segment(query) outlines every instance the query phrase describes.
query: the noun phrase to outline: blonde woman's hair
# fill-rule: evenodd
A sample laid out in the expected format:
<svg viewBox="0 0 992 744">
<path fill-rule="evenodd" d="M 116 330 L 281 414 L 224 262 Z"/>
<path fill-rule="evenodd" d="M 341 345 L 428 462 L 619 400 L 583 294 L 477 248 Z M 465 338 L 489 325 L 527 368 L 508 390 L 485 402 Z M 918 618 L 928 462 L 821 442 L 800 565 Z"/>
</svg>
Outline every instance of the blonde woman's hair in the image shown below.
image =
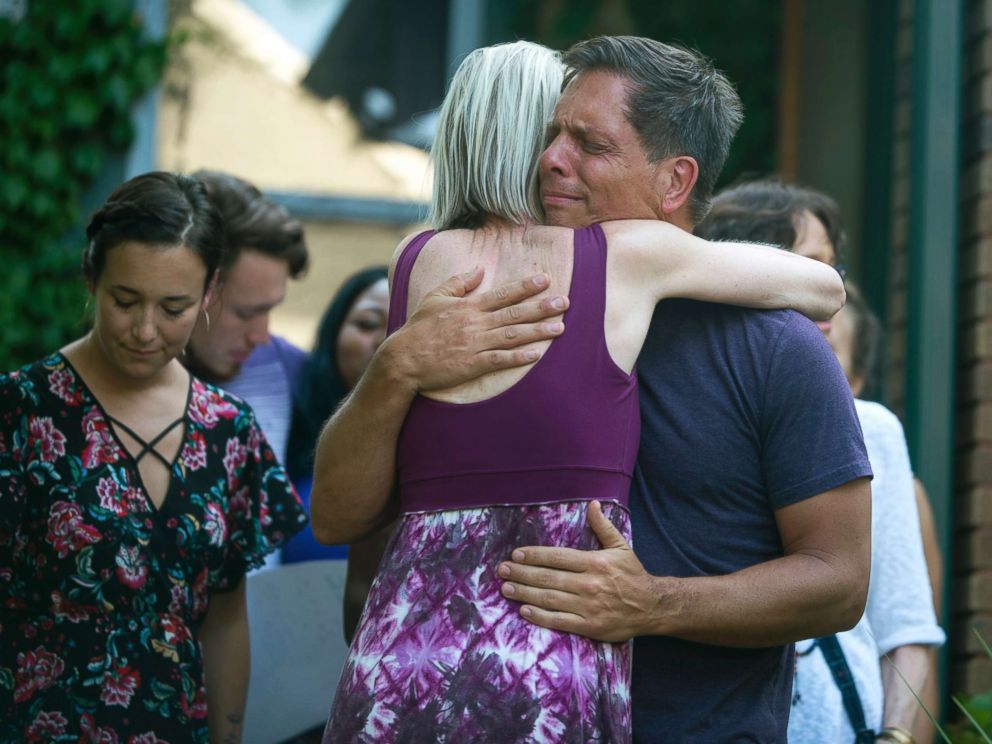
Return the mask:
<svg viewBox="0 0 992 744">
<path fill-rule="evenodd" d="M 437 229 L 478 228 L 490 214 L 518 223 L 543 221 L 538 184 L 538 159 L 545 145 L 547 128 L 560 94 L 564 71 L 559 54 L 539 44 L 519 41 L 477 49 L 467 56 L 456 72 L 442 106 L 431 155 L 434 166 L 434 187 L 428 222 Z"/>
</svg>

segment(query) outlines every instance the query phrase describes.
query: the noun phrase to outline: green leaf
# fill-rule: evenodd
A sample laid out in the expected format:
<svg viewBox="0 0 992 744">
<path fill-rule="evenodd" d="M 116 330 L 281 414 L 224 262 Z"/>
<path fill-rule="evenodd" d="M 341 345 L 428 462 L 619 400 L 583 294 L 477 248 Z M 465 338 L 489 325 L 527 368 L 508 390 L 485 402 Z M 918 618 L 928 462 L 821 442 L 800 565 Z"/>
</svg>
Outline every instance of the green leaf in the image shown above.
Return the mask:
<svg viewBox="0 0 992 744">
<path fill-rule="evenodd" d="M 24 180 L 18 178 L 17 173 L 13 173 L 0 180 L 0 202 L 7 208 L 3 211 L 8 211 L 12 212 L 18 209 L 24 202 L 28 193 L 28 187 Z"/>
<path fill-rule="evenodd" d="M 104 98 L 111 106 L 114 111 L 121 113 L 126 112 L 132 100 L 127 80 L 120 74 L 115 74 L 106 80 L 103 86 L 103 92 Z"/>
<path fill-rule="evenodd" d="M 55 37 L 59 39 L 71 39 L 77 36 L 81 31 L 81 26 L 82 22 L 79 13 L 64 13 L 57 16 L 54 20 L 54 24 L 52 28 Z"/>
<path fill-rule="evenodd" d="M 133 126 L 128 118 L 122 117 L 114 122 L 109 131 L 108 142 L 112 148 L 122 149 L 128 145 L 133 137 Z"/>
<path fill-rule="evenodd" d="M 103 161 L 103 155 L 100 148 L 90 143 L 86 143 L 80 145 L 73 150 L 71 157 L 72 167 L 77 174 L 87 179 L 95 177 L 98 173 Z"/>
<path fill-rule="evenodd" d="M 61 160 L 58 152 L 52 149 L 44 149 L 36 155 L 34 165 L 34 171 L 37 178 L 43 182 L 51 183 L 57 180 L 61 174 Z"/>
<path fill-rule="evenodd" d="M 133 13 L 131 1 L 126 0 L 104 0 L 100 5 L 100 9 L 104 22 L 111 26 L 121 26 L 127 24 L 131 19 Z"/>
<path fill-rule="evenodd" d="M 32 120 L 29 133 L 33 135 L 35 139 L 46 142 L 57 140 L 62 130 L 62 122 L 54 120 L 54 117 L 50 118 L 46 117 L 39 117 Z"/>
<path fill-rule="evenodd" d="M 85 129 L 93 125 L 100 113 L 97 100 L 90 94 L 85 94 L 81 92 L 76 92 L 66 98 L 64 106 L 64 121 L 68 126 L 81 129 Z"/>
<path fill-rule="evenodd" d="M 92 73 L 98 75 L 103 75 L 109 68 L 113 57 L 107 48 L 98 46 L 88 49 L 85 54 L 80 65 L 81 69 L 88 73 Z"/>
<path fill-rule="evenodd" d="M 57 214 L 57 206 L 54 200 L 50 197 L 42 190 L 34 190 L 28 198 L 26 202 L 26 208 L 29 214 L 37 218 L 41 221 L 54 220 Z"/>
<path fill-rule="evenodd" d="M 76 73 L 77 67 L 75 60 L 68 56 L 56 55 L 49 62 L 47 69 L 48 74 L 53 82 L 57 84 L 62 85 L 70 81 Z"/>
<path fill-rule="evenodd" d="M 30 166 L 31 158 L 31 153 L 27 144 L 24 139 L 16 138 L 10 141 L 8 147 L 3 151 L 2 156 L 4 160 L 3 169 L 7 172 L 22 172 Z"/>
<path fill-rule="evenodd" d="M 159 71 L 161 67 L 161 63 L 147 55 L 137 60 L 132 71 L 134 75 L 134 92 L 139 96 L 148 90 L 153 87 L 159 76 Z"/>
</svg>

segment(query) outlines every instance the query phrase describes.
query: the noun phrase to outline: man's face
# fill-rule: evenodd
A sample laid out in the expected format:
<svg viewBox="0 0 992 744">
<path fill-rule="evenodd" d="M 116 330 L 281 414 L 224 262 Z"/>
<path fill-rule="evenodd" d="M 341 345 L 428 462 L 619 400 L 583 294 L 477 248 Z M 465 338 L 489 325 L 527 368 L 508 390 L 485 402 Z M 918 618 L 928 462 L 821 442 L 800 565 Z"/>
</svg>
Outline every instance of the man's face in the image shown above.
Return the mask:
<svg viewBox="0 0 992 744">
<path fill-rule="evenodd" d="M 288 262 L 250 249 L 244 249 L 224 277 L 222 286 L 207 309 L 210 317 L 209 328 L 202 314 L 190 340 L 188 350 L 191 366 L 197 371 L 215 380 L 228 380 L 237 374 L 255 346 L 265 343 L 269 340 L 268 326 L 271 310 L 284 300 L 289 272 Z"/>
<path fill-rule="evenodd" d="M 623 77 L 601 71 L 592 71 L 580 75 L 567 86 L 557 106 L 549 135 L 550 142 L 540 159 L 540 183 L 542 200 L 548 224 L 576 228 L 603 221 L 623 218 L 664 219 L 659 192 L 659 172 L 665 162 L 651 164 L 636 132 L 625 116 L 627 93 Z"/>
</svg>

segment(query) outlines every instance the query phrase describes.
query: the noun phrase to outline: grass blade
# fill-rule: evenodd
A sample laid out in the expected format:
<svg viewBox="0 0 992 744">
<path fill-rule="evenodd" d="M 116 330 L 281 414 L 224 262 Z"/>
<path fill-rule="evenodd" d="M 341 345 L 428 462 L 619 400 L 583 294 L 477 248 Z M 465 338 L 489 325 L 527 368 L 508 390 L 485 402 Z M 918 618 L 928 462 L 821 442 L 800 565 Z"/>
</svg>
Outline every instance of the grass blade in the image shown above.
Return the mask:
<svg viewBox="0 0 992 744">
<path fill-rule="evenodd" d="M 988 656 L 992 659 L 992 647 L 984 638 L 976 626 L 972 626 L 972 630 L 974 634 L 978 639 L 981 646 Z"/>
<path fill-rule="evenodd" d="M 892 660 L 887 652 L 884 656 L 886 661 L 896 673 L 902 682 L 910 692 L 917 703 L 924 712 L 929 720 L 933 725 L 940 736 L 946 744 L 954 744 L 952 740 L 944 730 L 940 724 L 935 718 L 909 682 L 898 667 Z"/>
</svg>

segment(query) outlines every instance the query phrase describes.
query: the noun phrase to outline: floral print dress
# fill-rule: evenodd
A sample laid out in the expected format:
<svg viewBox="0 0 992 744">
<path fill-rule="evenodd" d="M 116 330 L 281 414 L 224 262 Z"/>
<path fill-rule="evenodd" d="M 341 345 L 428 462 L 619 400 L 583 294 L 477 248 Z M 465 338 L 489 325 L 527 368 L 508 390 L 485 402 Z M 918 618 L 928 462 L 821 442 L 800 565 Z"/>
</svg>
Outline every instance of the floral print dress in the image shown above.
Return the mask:
<svg viewBox="0 0 992 744">
<path fill-rule="evenodd" d="M 143 490 L 136 462 L 119 440 L 108 416 L 64 356 L 57 354 L 0 378 L 0 742 L 60 741 L 141 744 L 209 741 L 203 659 L 197 633 L 213 593 L 236 588 L 244 574 L 306 523 L 304 511 L 246 404 L 192 377 L 186 410 L 184 439 L 170 468 L 171 481 L 164 501 L 157 509 Z"/>
</svg>

